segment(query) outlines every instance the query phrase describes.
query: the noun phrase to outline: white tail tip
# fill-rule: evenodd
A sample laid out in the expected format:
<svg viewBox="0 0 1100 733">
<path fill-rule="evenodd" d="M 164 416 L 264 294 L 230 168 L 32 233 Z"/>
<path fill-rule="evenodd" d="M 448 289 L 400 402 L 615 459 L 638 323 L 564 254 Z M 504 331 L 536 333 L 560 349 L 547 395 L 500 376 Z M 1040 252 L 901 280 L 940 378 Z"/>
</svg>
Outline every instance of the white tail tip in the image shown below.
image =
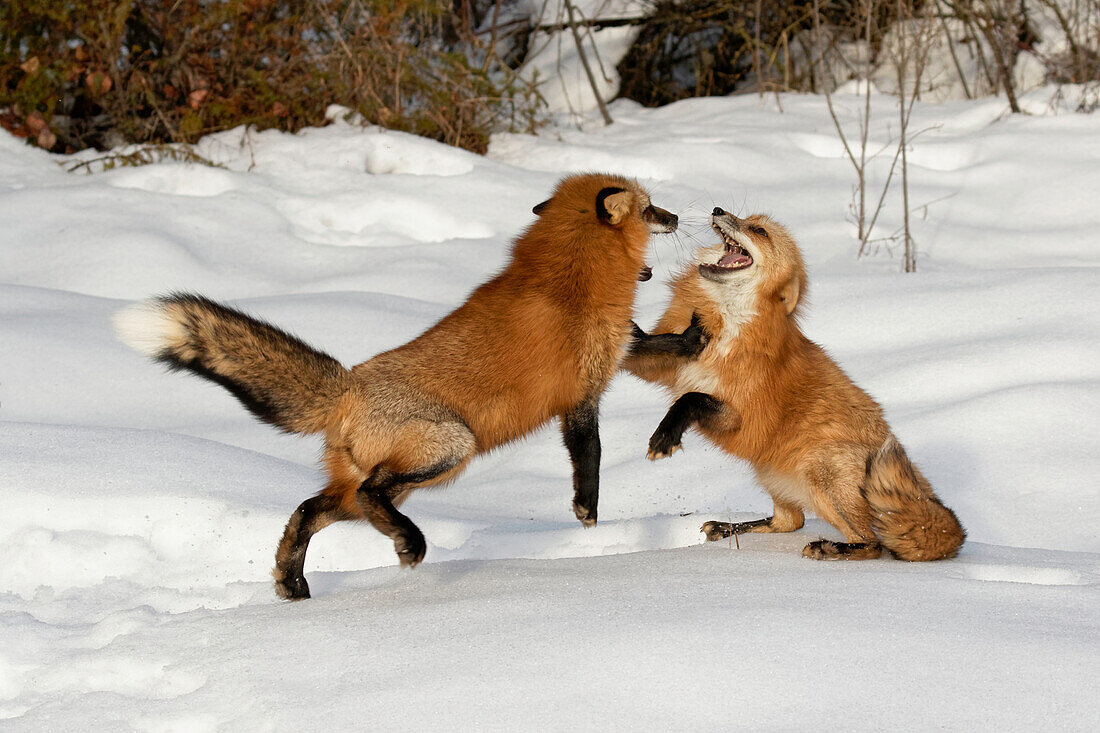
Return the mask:
<svg viewBox="0 0 1100 733">
<path fill-rule="evenodd" d="M 157 358 L 174 344 L 186 339 L 187 335 L 186 328 L 169 313 L 167 304 L 156 298 L 139 302 L 118 311 L 111 317 L 116 337 L 126 345 L 147 356 Z"/>
</svg>

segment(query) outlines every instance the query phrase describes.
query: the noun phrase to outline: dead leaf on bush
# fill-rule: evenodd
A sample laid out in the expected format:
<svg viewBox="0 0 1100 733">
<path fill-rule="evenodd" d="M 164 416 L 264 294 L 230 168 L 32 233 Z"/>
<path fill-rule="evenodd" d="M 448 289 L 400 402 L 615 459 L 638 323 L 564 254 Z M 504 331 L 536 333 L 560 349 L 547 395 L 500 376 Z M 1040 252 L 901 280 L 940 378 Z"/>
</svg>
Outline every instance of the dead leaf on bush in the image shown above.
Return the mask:
<svg viewBox="0 0 1100 733">
<path fill-rule="evenodd" d="M 289 114 L 289 110 L 287 106 L 280 102 L 277 101 L 273 104 L 271 112 L 274 116 L 279 117 L 285 117 Z"/>
<path fill-rule="evenodd" d="M 189 104 L 192 109 L 198 109 L 209 95 L 209 89 L 198 89 L 191 92 L 188 97 Z"/>
<path fill-rule="evenodd" d="M 20 67 L 27 75 L 33 74 L 40 66 L 40 61 L 36 56 L 29 59 L 20 65 Z"/>
<path fill-rule="evenodd" d="M 47 123 L 41 112 L 37 111 L 32 111 L 24 120 L 24 124 L 33 136 L 38 136 L 44 130 L 48 129 Z"/>
<path fill-rule="evenodd" d="M 46 127 L 39 132 L 36 139 L 39 146 L 47 150 L 52 149 L 57 142 L 57 138 L 55 134 Z"/>
<path fill-rule="evenodd" d="M 112 82 L 110 78 L 102 72 L 97 71 L 88 74 L 85 78 L 85 84 L 94 96 L 99 96 L 105 94 L 112 88 Z"/>
</svg>

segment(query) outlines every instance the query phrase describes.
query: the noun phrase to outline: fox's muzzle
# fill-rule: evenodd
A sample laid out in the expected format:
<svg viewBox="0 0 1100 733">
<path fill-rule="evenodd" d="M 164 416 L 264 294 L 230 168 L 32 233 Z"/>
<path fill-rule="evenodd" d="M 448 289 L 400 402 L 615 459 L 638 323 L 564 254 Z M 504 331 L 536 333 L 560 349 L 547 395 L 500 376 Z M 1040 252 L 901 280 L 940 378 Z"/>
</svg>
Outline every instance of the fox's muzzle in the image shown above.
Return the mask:
<svg viewBox="0 0 1100 733">
<path fill-rule="evenodd" d="M 715 207 L 712 212 L 711 218 L 712 226 L 717 226 L 717 219 L 723 219 L 727 226 L 733 231 L 740 231 L 742 220 L 731 213 L 726 211 L 719 207 Z"/>
<path fill-rule="evenodd" d="M 678 226 L 678 216 L 668 211 L 652 205 L 650 205 L 643 211 L 642 216 L 643 221 L 647 224 L 650 233 L 669 233 L 675 231 Z"/>
</svg>

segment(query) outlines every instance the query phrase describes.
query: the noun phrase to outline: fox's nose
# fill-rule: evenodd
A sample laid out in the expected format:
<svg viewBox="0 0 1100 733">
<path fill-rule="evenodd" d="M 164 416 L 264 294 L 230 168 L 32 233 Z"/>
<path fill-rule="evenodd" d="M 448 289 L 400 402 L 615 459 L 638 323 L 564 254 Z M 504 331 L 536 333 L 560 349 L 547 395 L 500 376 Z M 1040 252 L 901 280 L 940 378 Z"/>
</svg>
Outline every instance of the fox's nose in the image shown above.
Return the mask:
<svg viewBox="0 0 1100 733">
<path fill-rule="evenodd" d="M 719 216 L 726 214 L 726 213 L 723 209 L 719 207 L 715 207 L 712 212 L 712 215 Z"/>
</svg>

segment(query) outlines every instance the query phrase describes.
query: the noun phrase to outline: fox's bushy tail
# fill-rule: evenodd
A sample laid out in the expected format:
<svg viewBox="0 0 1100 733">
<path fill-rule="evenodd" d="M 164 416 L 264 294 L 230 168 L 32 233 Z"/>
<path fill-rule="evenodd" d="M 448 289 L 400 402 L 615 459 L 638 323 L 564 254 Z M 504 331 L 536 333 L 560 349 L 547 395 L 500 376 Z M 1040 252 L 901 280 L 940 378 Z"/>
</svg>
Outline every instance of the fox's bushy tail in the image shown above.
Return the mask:
<svg viewBox="0 0 1100 733">
<path fill-rule="evenodd" d="M 314 349 L 295 337 L 268 324 L 198 295 L 175 293 L 141 302 L 116 313 L 113 319 L 117 336 L 126 344 L 175 370 L 187 370 L 222 385 L 241 401 L 256 417 L 287 432 L 310 433 L 323 431 L 334 404 L 347 388 L 349 372 L 335 359 Z"/>
<path fill-rule="evenodd" d="M 926 561 L 953 557 L 965 540 L 966 534 L 955 514 L 941 503 L 920 471 L 910 462 L 903 448 L 891 435 L 869 464 L 863 492 L 872 510 L 872 523 L 883 544 L 900 559 L 912 561 Z"/>
</svg>

